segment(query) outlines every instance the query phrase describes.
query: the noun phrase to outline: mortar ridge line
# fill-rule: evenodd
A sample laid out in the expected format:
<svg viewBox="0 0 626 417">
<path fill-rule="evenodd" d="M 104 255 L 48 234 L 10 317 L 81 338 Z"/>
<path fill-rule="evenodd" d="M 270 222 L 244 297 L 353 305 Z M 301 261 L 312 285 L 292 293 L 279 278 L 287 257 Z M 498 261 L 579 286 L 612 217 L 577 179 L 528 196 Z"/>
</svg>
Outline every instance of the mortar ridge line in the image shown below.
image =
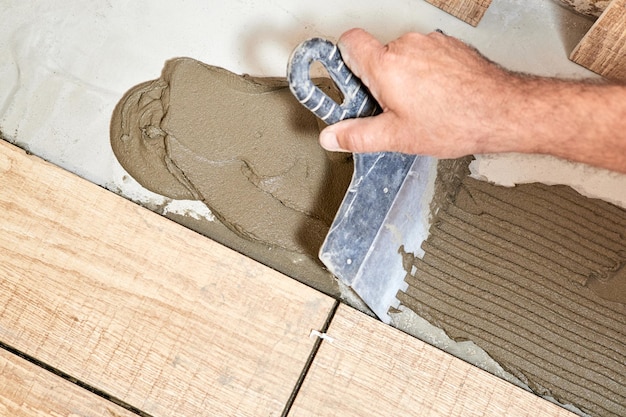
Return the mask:
<svg viewBox="0 0 626 417">
<path fill-rule="evenodd" d="M 508 239 L 504 236 L 496 235 L 483 226 L 474 223 L 470 223 L 449 213 L 444 213 L 439 215 L 442 221 L 438 229 L 451 234 L 450 228 L 460 229 L 463 233 L 470 234 L 474 231 L 479 231 L 483 235 L 472 237 L 476 240 L 480 239 L 491 246 L 503 248 L 508 247 L 512 253 L 526 259 L 540 269 L 544 270 L 548 270 L 556 274 L 568 276 L 571 279 L 578 277 L 577 282 L 586 283 L 586 276 L 580 272 L 574 271 L 567 267 L 556 262 L 552 262 L 540 253 L 532 249 L 525 247 L 514 241 Z"/>
<path fill-rule="evenodd" d="M 454 259 L 464 264 L 467 271 L 474 276 L 480 276 L 481 281 L 486 285 L 494 287 L 503 293 L 511 293 L 518 294 L 528 300 L 532 304 L 521 303 L 508 298 L 502 300 L 514 306 L 516 310 L 548 310 L 557 313 L 557 321 L 570 324 L 564 325 L 552 323 L 554 327 L 571 331 L 570 325 L 580 326 L 590 330 L 595 338 L 601 337 L 606 343 L 599 343 L 597 339 L 586 339 L 594 346 L 599 345 L 622 356 L 622 351 L 617 350 L 612 343 L 621 338 L 621 335 L 610 335 L 602 333 L 598 328 L 606 328 L 604 323 L 612 317 L 604 315 L 603 320 L 582 317 L 586 321 L 582 325 L 572 318 L 562 315 L 560 311 L 551 310 L 550 308 L 534 299 L 535 297 L 542 298 L 541 293 L 516 282 L 508 281 L 514 288 L 502 284 L 498 279 L 498 274 L 492 270 L 496 264 L 492 263 L 481 268 L 472 262 L 470 254 L 455 246 L 458 250 Z M 453 264 L 437 254 L 436 250 L 441 254 L 441 248 L 431 244 L 430 254 L 449 263 L 456 269 L 460 269 L 459 265 Z M 561 309 L 566 309 L 569 303 L 558 300 L 544 298 L 556 305 Z M 421 285 L 423 281 L 418 281 L 416 277 L 410 275 L 406 278 L 412 286 Z M 425 260 L 417 267 L 419 271 L 424 271 L 424 266 L 432 267 Z M 551 321 L 545 317 L 538 315 L 534 315 L 541 321 Z M 538 282 L 537 286 L 541 286 L 549 291 L 551 290 Z M 486 275 L 477 275 L 478 269 Z M 615 329 L 608 328 L 613 334 Z M 523 276 L 523 280 L 531 280 Z M 483 287 L 475 287 L 480 291 Z M 453 285 L 457 288 L 458 284 L 446 284 Z M 576 316 L 579 321 L 581 316 Z M 508 271 L 509 269 L 501 268 Z"/>
<path fill-rule="evenodd" d="M 532 310 L 527 308 L 521 303 L 503 299 L 503 301 L 497 302 L 492 302 L 500 307 L 517 315 L 520 319 L 532 324 L 536 328 L 542 328 L 554 333 L 556 329 L 555 337 L 562 338 L 572 342 L 580 341 L 569 334 L 567 326 L 553 323 L 549 320 L 537 314 L 525 317 L 523 311 L 528 312 Z M 598 350 L 592 339 L 585 336 L 581 336 L 585 348 L 597 355 L 601 355 L 603 360 L 607 360 L 607 354 L 602 353 L 602 350 Z M 454 284 L 446 283 L 445 286 L 451 286 L 472 296 L 470 297 L 484 299 L 476 292 L 481 290 L 476 286 L 472 291 L 461 288 Z M 606 343 L 599 345 L 604 349 L 612 351 L 619 355 L 621 352 L 617 351 L 613 345 Z M 544 339 L 546 336 L 532 330 L 518 322 L 520 326 Z M 437 269 L 429 265 L 428 268 L 419 268 L 420 272 L 431 275 L 428 269 Z M 472 303 L 467 303 L 486 311 L 481 303 Z M 431 284 L 427 284 L 423 281 L 419 282 L 425 292 L 424 285 L 431 287 L 435 287 Z M 601 333 L 600 336 L 603 340 L 607 340 L 611 338 Z M 565 317 L 559 314 L 559 318 L 566 320 L 573 321 L 573 319 Z M 591 330 L 594 336 L 598 337 L 598 331 Z M 450 276 L 447 271 L 436 270 Z M 601 366 L 606 366 L 595 361 L 593 361 Z M 609 359 L 612 360 L 617 362 L 617 359 Z M 411 276 L 411 281 L 415 280 Z M 539 304 L 540 307 L 545 308 L 545 307 Z"/>
<path fill-rule="evenodd" d="M 496 267 L 524 277 L 525 280 L 536 281 L 536 278 L 529 277 L 529 274 L 540 278 L 546 282 L 541 284 L 544 287 L 551 289 L 556 286 L 560 286 L 565 292 L 568 300 L 574 301 L 576 297 L 583 297 L 585 300 L 594 301 L 580 293 L 577 293 L 551 280 L 544 274 L 534 271 L 518 263 L 514 262 L 474 245 L 469 245 L 465 244 L 462 249 L 466 253 L 479 259 L 488 262 Z M 581 304 L 589 313 L 602 316 L 604 318 L 610 318 L 610 320 L 615 320 L 615 311 L 603 305 L 593 302 L 586 304 Z M 436 236 L 449 242 L 456 241 L 462 241 L 457 237 L 458 233 L 454 235 L 440 229 L 436 229 L 432 232 L 432 236 Z M 479 252 L 486 251 L 490 255 L 503 261 L 500 263 L 495 263 Z M 617 328 L 610 327 L 615 332 L 621 336 L 623 333 L 621 327 Z M 461 249 L 461 245 L 453 244 L 456 248 Z M 618 324 L 622 324 L 624 322 L 619 320 Z M 600 322 L 595 319 L 591 319 L 594 321 Z"/>
<path fill-rule="evenodd" d="M 291 393 L 280 416 L 283 417 L 287 417 L 291 410 L 309 371 L 324 340 L 322 338 L 318 337 L 315 341 L 310 353 L 297 380 Z M 329 312 L 325 322 L 319 332 L 323 334 L 327 332 L 341 303 L 339 300 L 335 300 L 335 301 Z"/>
<path fill-rule="evenodd" d="M 455 286 L 454 284 L 446 283 L 442 286 L 435 286 L 422 280 L 420 288 L 421 292 L 451 306 L 455 309 L 488 320 L 491 315 L 503 320 L 507 318 L 484 308 L 483 298 L 468 291 Z M 527 317 L 512 310 L 504 305 L 499 305 L 504 309 L 515 313 L 516 317 L 507 321 L 515 324 L 516 328 L 531 336 L 530 340 L 541 340 L 542 344 L 536 343 L 537 348 L 545 349 L 551 354 L 570 362 L 578 364 L 577 359 L 585 355 L 573 350 L 558 350 L 561 345 L 560 340 L 575 341 L 566 335 L 555 332 L 532 317 Z M 622 364 L 616 359 L 612 359 L 607 355 L 597 350 L 593 347 L 583 346 L 582 349 L 586 349 L 594 355 L 586 358 L 591 364 L 584 367 L 592 370 L 597 374 L 610 379 L 620 384 L 619 378 L 623 375 L 617 370 L 602 361 L 607 360 L 616 362 L 618 366 Z M 471 301 L 465 297 L 461 298 L 451 294 L 459 294 L 456 292 L 446 291 L 445 286 L 451 286 L 477 300 Z M 429 269 L 442 273 L 450 277 L 455 276 L 437 267 L 428 265 Z M 488 326 L 496 326 L 508 332 L 508 328 L 490 319 Z M 435 276 L 426 269 L 422 269 L 427 275 Z M 492 334 L 503 334 L 500 332 L 493 332 Z M 606 383 L 601 385 L 609 389 Z M 553 348 L 547 348 L 550 344 Z M 459 302 L 450 302 L 454 300 Z"/>
<path fill-rule="evenodd" d="M 557 240 L 552 239 L 548 236 L 542 235 L 532 230 L 525 228 L 505 219 L 500 218 L 488 213 L 483 215 L 485 222 L 490 224 L 502 230 L 507 230 L 520 239 L 530 240 L 555 253 L 564 259 L 568 262 L 574 263 L 581 268 L 594 271 L 607 269 L 612 267 L 615 262 L 611 262 L 607 265 L 601 263 L 591 257 L 582 255 L 567 247 Z M 531 233 L 533 236 L 526 236 Z M 508 224 L 509 229 L 505 228 Z"/>
<path fill-rule="evenodd" d="M 620 234 L 615 232 L 615 228 L 621 219 L 611 219 L 580 204 L 580 201 L 568 200 L 557 193 L 550 193 L 549 191 L 527 187 L 519 188 L 520 193 L 528 195 L 534 196 L 546 203 L 542 205 L 546 207 L 552 206 L 552 210 L 556 207 L 568 213 L 568 217 L 575 216 L 574 221 L 581 220 L 592 224 L 614 234 Z M 584 211 L 584 215 L 572 209 L 572 206 Z M 549 200 L 551 196 L 555 201 Z"/>
<path fill-rule="evenodd" d="M 486 196 L 490 199 L 495 201 L 499 208 L 510 212 L 513 210 L 522 212 L 527 218 L 534 217 L 538 218 L 542 225 L 552 232 L 562 236 L 565 238 L 570 238 L 570 234 L 585 238 L 587 236 L 594 237 L 593 230 L 591 234 L 587 233 L 584 237 L 580 232 L 578 232 L 576 227 L 569 227 L 563 223 L 560 218 L 552 219 L 548 218 L 542 213 L 535 210 L 526 210 L 523 208 L 508 201 L 503 200 L 498 196 L 493 194 L 487 189 L 476 188 L 477 192 Z M 607 251 L 615 252 L 616 251 L 593 239 L 585 239 L 581 242 L 587 242 L 586 247 L 591 246 L 594 251 L 601 254 Z M 573 223 L 570 219 L 566 223 Z M 565 232 L 561 230 L 565 228 Z"/>
<path fill-rule="evenodd" d="M 116 397 L 109 394 L 104 391 L 74 377 L 69 374 L 42 361 L 12 346 L 0 341 L 0 349 L 4 350 L 27 361 L 32 364 L 63 379 L 68 382 L 88 391 L 97 396 L 141 417 L 153 417 L 152 415 L 147 413 Z"/>
<path fill-rule="evenodd" d="M 445 324 L 446 330 L 453 327 L 456 333 L 472 334 L 471 340 L 481 347 L 488 353 L 499 350 L 516 355 L 515 349 L 532 354 L 520 344 L 511 344 L 512 348 L 504 347 L 503 342 L 507 342 L 508 339 L 499 336 L 486 329 L 476 327 L 475 325 L 467 321 L 448 314 L 439 308 L 428 305 L 429 309 L 437 311 L 442 316 L 442 321 Z M 573 374 L 562 370 L 559 374 L 565 384 L 573 386 L 578 392 L 590 392 L 614 404 L 619 408 L 625 408 L 618 399 L 606 396 L 596 388 L 599 384 L 595 383 L 584 376 L 582 378 L 587 384 L 579 382 L 579 379 L 572 378 Z M 523 368 L 524 375 L 536 375 L 535 383 L 541 380 L 547 383 L 546 379 L 530 369 L 533 367 L 546 371 L 545 365 L 538 365 L 538 361 L 532 361 L 523 356 L 517 355 L 517 359 L 507 362 L 513 364 L 523 362 L 529 364 Z M 591 400 L 582 393 L 577 401 L 588 401 L 608 411 L 600 401 Z M 480 333 L 484 333 L 492 338 L 488 339 L 476 332 L 471 332 L 467 330 L 469 328 L 479 329 Z M 493 355 L 494 359 L 502 365 L 502 360 L 497 355 Z M 541 362 L 551 363 L 540 357 L 532 355 Z M 415 300 L 422 299 L 410 294 L 405 294 L 409 297 Z M 577 392 L 570 388 L 569 394 L 577 395 Z M 426 295 L 431 296 L 428 292 L 420 289 Z M 561 386 L 556 387 L 560 390 L 566 389 Z M 454 322 L 461 323 L 461 325 L 455 324 Z M 450 304 L 438 299 L 443 303 Z M 607 390 L 612 391 L 609 387 Z M 443 328 L 444 326 L 438 325 Z"/>
<path fill-rule="evenodd" d="M 571 239 L 567 239 L 567 237 L 551 229 L 548 234 L 541 225 L 536 225 L 532 223 L 529 225 L 521 225 L 517 220 L 517 218 L 508 218 L 500 212 L 504 210 L 497 207 L 495 211 L 486 210 L 485 214 L 501 222 L 506 222 L 516 227 L 527 231 L 535 235 L 554 243 L 556 245 L 562 245 L 562 248 L 568 251 L 572 252 L 581 257 L 585 257 L 591 260 L 599 258 L 605 259 L 608 256 L 594 249 L 588 247 L 584 247 L 585 251 L 581 251 L 579 247 L 575 246 L 572 247 Z M 591 257 L 585 252 L 592 252 L 596 256 Z M 563 238 L 561 239 L 557 238 L 559 234 Z"/>
</svg>

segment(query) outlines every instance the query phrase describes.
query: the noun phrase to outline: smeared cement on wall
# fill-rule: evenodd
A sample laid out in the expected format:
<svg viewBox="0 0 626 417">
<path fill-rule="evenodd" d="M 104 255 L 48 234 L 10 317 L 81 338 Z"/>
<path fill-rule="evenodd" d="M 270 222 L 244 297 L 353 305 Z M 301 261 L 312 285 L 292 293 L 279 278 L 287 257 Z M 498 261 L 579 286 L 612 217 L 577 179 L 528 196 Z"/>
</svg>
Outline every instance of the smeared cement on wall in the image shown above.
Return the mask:
<svg viewBox="0 0 626 417">
<path fill-rule="evenodd" d="M 270 79 L 255 79 L 243 76 L 187 58 L 178 58 L 167 62 L 159 79 L 140 84 L 128 91 L 116 107 L 111 122 L 111 145 L 122 166 L 141 184 L 148 189 L 171 199 L 195 199 L 203 202 L 220 223 L 206 222 L 198 218 L 184 220 L 197 230 L 238 250 L 247 252 L 254 245 L 251 256 L 292 276 L 306 276 L 309 284 L 327 293 L 337 295 L 338 289 L 334 278 L 321 267 L 317 253 L 344 195 L 352 175 L 353 166 L 351 154 L 329 153 L 318 146 L 319 125 L 315 116 L 299 104 L 290 92 L 284 80 Z M 320 81 L 320 86 L 333 96 L 330 80 Z M 161 211 L 166 215 L 173 211 L 170 203 Z"/>
</svg>

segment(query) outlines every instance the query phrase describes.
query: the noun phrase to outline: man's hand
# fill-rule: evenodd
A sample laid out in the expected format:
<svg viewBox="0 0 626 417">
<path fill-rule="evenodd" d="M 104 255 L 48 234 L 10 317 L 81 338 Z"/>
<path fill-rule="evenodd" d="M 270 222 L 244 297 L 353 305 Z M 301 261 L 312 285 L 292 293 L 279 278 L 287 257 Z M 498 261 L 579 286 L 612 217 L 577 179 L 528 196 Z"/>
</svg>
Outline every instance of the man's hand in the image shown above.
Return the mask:
<svg viewBox="0 0 626 417">
<path fill-rule="evenodd" d="M 354 29 L 341 36 L 338 45 L 346 64 L 366 85 L 383 109 L 383 113 L 377 117 L 345 121 L 325 129 L 321 136 L 322 145 L 329 149 L 341 149 L 359 152 L 384 151 L 401 151 L 407 153 L 429 154 L 441 157 L 455 157 L 480 152 L 487 149 L 497 127 L 493 121 L 502 110 L 512 88 L 512 77 L 504 70 L 482 57 L 479 52 L 456 39 L 436 32 L 426 35 L 414 33 L 407 34 L 384 46 L 364 30 Z"/>
<path fill-rule="evenodd" d="M 626 87 L 602 83 L 568 81 L 513 73 L 486 59 L 477 50 L 454 38 L 436 32 L 426 35 L 408 33 L 384 46 L 362 29 L 353 29 L 343 34 L 337 43 L 347 66 L 366 84 L 384 112 L 374 117 L 345 120 L 322 130 L 319 140 L 325 149 L 358 152 L 397 151 L 406 153 L 427 154 L 442 158 L 453 158 L 470 154 L 508 152 L 545 153 L 626 172 Z"/>
</svg>

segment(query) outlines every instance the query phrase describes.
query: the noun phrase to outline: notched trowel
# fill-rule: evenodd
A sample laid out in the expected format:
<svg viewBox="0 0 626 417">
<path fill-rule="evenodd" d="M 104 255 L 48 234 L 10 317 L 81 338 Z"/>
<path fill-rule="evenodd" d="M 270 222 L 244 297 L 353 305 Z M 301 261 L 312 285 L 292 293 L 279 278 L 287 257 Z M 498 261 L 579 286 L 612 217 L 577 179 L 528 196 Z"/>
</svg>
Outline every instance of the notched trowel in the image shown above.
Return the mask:
<svg viewBox="0 0 626 417">
<path fill-rule="evenodd" d="M 319 253 L 320 259 L 329 270 L 344 283 L 352 288 L 382 321 L 390 322 L 389 307 L 398 307 L 397 292 L 406 289 L 405 276 L 401 247 L 419 257 L 423 256 L 421 245 L 428 235 L 430 207 L 436 174 L 437 160 L 432 157 L 383 152 L 354 154 L 354 173 L 349 187 Z M 332 42 L 318 38 L 313 38 L 302 43 L 295 49 L 290 58 L 287 71 L 287 77 L 291 91 L 301 103 L 329 125 L 347 118 L 366 117 L 380 113 L 381 109 L 364 85 L 345 65 L 337 48 Z M 311 82 L 310 67 L 315 60 L 324 66 L 344 97 L 343 104 L 336 103 Z"/>
</svg>

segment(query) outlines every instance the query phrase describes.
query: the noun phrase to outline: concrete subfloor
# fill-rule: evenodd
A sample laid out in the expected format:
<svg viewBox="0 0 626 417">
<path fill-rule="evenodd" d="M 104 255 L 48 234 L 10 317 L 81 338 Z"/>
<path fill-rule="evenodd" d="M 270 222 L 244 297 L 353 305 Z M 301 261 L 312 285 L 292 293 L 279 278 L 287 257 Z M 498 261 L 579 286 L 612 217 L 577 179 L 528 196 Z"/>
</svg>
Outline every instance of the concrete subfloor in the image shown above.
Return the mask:
<svg viewBox="0 0 626 417">
<path fill-rule="evenodd" d="M 187 56 L 240 73 L 262 76 L 283 76 L 289 53 L 301 41 L 315 35 L 335 40 L 343 31 L 352 27 L 365 27 L 382 41 L 388 41 L 408 31 L 429 32 L 438 28 L 475 46 L 491 59 L 511 69 L 543 75 L 575 78 L 596 76 L 567 59 L 568 54 L 593 23 L 590 19 L 575 14 L 555 2 L 546 0 L 495 0 L 476 29 L 421 0 L 402 0 L 387 2 L 368 0 L 297 2 L 286 0 L 194 1 L 156 6 L 145 0 L 130 3 L 119 1 L 88 5 L 76 0 L 70 0 L 59 6 L 44 1 L 12 2 L 5 6 L 5 19 L 0 30 L 0 128 L 3 138 L 93 182 L 149 207 L 212 221 L 213 215 L 199 202 L 169 201 L 143 188 L 125 173 L 113 155 L 109 145 L 109 120 L 114 106 L 127 89 L 143 81 L 156 78 L 166 60 L 178 56 Z M 478 156 L 474 168 L 474 176 L 516 183 L 539 180 L 552 183 L 557 172 L 568 172 L 562 181 L 571 185 L 588 182 L 590 177 L 599 183 L 626 184 L 625 178 L 539 156 Z M 441 332 L 407 309 L 394 315 L 395 326 L 509 380 L 514 380 L 472 343 L 454 343 Z M 526 169 L 538 164 L 542 166 L 544 177 L 536 178 L 536 170 Z M 344 290 L 345 301 L 358 307 L 358 301 Z M 507 157 L 519 161 L 512 173 Z"/>
</svg>

